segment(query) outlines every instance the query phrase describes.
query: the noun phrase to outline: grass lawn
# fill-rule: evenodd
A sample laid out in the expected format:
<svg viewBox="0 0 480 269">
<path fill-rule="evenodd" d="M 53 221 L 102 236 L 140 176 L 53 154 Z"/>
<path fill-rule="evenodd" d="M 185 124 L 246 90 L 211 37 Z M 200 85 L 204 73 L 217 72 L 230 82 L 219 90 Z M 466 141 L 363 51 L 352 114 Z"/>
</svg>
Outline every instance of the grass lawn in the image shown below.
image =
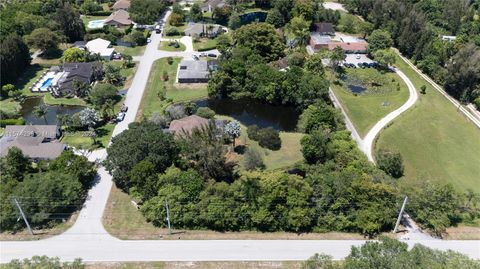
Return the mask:
<svg viewBox="0 0 480 269">
<path fill-rule="evenodd" d="M 74 97 L 72 98 L 57 98 L 53 97 L 50 93 L 45 93 L 43 99 L 45 104 L 52 105 L 62 105 L 81 106 L 87 106 L 86 102 L 82 99 Z"/>
<path fill-rule="evenodd" d="M 4 112 L 9 115 L 16 115 L 20 113 L 21 106 L 19 102 L 15 101 L 11 98 L 3 100 L 0 101 L 0 110 Z"/>
<path fill-rule="evenodd" d="M 124 54 L 132 56 L 139 56 L 143 55 L 146 47 L 145 45 L 143 46 L 128 47 L 122 46 L 114 46 L 115 51 L 121 54 Z"/>
<path fill-rule="evenodd" d="M 24 73 L 17 81 L 14 85 L 17 89 L 21 89 L 23 95 L 28 96 L 38 95 L 41 93 L 34 93 L 29 90 L 29 87 L 33 86 L 35 82 L 37 82 L 41 77 L 49 68 L 38 64 L 34 64 L 30 66 L 29 66 Z"/>
<path fill-rule="evenodd" d="M 137 120 L 143 116 L 147 117 L 151 116 L 153 112 L 161 113 L 168 103 L 164 100 L 160 99 L 159 94 L 166 87 L 166 98 L 176 102 L 196 100 L 207 97 L 207 90 L 205 84 L 179 85 L 175 83 L 177 68 L 181 58 L 173 58 L 174 60 L 173 64 L 169 65 L 166 58 L 163 58 L 156 61 L 153 66 L 147 84 L 141 103 L 140 108 L 137 114 Z M 168 81 L 162 81 L 162 75 L 165 70 L 169 77 Z"/>
<path fill-rule="evenodd" d="M 203 51 L 215 49 L 217 45 L 217 40 L 216 38 L 212 39 L 208 38 L 200 38 L 198 42 L 193 42 L 193 49 L 196 51 Z"/>
<path fill-rule="evenodd" d="M 159 50 L 168 51 L 184 51 L 186 50 L 186 46 L 178 40 L 177 39 L 179 47 L 177 49 L 176 47 L 172 45 L 171 47 L 170 42 L 171 41 L 161 41 L 158 48 Z"/>
<path fill-rule="evenodd" d="M 103 217 L 103 224 L 106 230 L 112 235 L 121 239 L 156 239 L 179 240 L 246 240 L 250 239 L 267 240 L 292 239 L 303 240 L 340 239 L 365 239 L 361 234 L 332 232 L 326 233 L 305 233 L 301 234 L 281 232 L 265 233 L 251 231 L 241 232 L 222 232 L 195 230 L 172 230 L 172 235 L 168 235 L 168 229 L 156 227 L 146 221 L 141 212 L 134 207 L 128 194 L 124 193 L 113 185 Z"/>
<path fill-rule="evenodd" d="M 93 140 L 90 135 L 88 131 L 79 131 L 75 132 L 65 133 L 61 140 L 61 142 L 69 145 L 78 149 L 96 149 L 100 145 L 94 145 Z M 97 137 L 96 140 L 101 143 L 101 147 L 107 147 L 113 131 L 115 124 L 111 123 L 108 123 L 96 129 L 97 133 Z"/>
<path fill-rule="evenodd" d="M 89 21 L 98 20 L 102 20 L 107 18 L 109 16 L 97 16 L 83 15 L 81 18 L 84 24 L 86 29 L 91 29 L 89 28 L 88 27 L 88 23 Z"/>
<path fill-rule="evenodd" d="M 352 121 L 358 133 L 363 137 L 374 124 L 383 117 L 392 111 L 398 108 L 406 102 L 408 98 L 408 90 L 406 85 L 400 77 L 394 73 L 390 73 L 382 74 L 377 70 L 373 68 L 345 68 L 347 76 L 351 76 L 360 80 L 367 89 L 365 93 L 357 94 L 352 93 L 347 87 L 347 82 L 341 81 L 340 85 L 331 82 L 331 87 Z M 380 83 L 383 86 L 377 87 L 371 86 L 372 82 Z M 397 82 L 401 90 L 397 91 Z M 328 76 L 333 78 L 333 75 Z"/>
<path fill-rule="evenodd" d="M 396 65 L 411 79 L 417 90 L 423 85 L 427 86 L 426 95 L 419 94 L 419 99 L 415 105 L 396 119 L 391 126 L 382 131 L 376 142 L 375 149 L 388 148 L 398 151 L 402 154 L 405 167 L 405 176 L 402 180 L 413 182 L 429 180 L 444 183 L 451 183 L 460 190 L 472 189 L 480 193 L 479 177 L 480 173 L 480 131 L 468 120 L 444 97 L 404 62 L 398 57 Z"/>
</svg>

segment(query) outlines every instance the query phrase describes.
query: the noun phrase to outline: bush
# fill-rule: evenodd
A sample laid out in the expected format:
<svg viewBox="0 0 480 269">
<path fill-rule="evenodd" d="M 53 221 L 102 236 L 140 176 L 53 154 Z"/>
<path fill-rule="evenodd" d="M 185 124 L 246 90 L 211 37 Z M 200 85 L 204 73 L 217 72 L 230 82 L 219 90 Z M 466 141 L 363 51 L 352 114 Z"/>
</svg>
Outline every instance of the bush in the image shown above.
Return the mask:
<svg viewBox="0 0 480 269">
<path fill-rule="evenodd" d="M 473 102 L 477 109 L 480 110 L 480 97 L 478 97 L 473 101 L 475 102 Z"/>
<path fill-rule="evenodd" d="M 247 132 L 248 138 L 253 139 L 251 140 L 257 141 L 259 140 L 258 133 L 260 129 L 257 125 L 254 124 L 247 127 Z"/>
<path fill-rule="evenodd" d="M 215 118 L 214 117 L 216 113 L 211 109 L 207 107 L 201 107 L 199 108 L 198 108 L 195 114 L 201 117 L 209 119 Z"/>
<path fill-rule="evenodd" d="M 253 148 L 249 148 L 246 152 L 244 161 L 245 169 L 248 170 L 261 169 L 265 169 L 265 165 L 262 157 L 259 152 L 255 149 Z"/>
<path fill-rule="evenodd" d="M 22 118 L 19 118 L 15 119 L 1 119 L 0 122 L 0 127 L 5 127 L 7 125 L 23 125 L 25 124 L 25 120 Z"/>
<path fill-rule="evenodd" d="M 420 93 L 422 94 L 426 94 L 426 86 L 424 85 L 422 85 L 420 89 Z"/>
<path fill-rule="evenodd" d="M 174 64 L 173 63 L 173 58 L 172 57 L 168 57 L 167 59 L 167 63 L 170 65 Z"/>
<path fill-rule="evenodd" d="M 281 140 L 278 131 L 271 127 L 267 127 L 269 128 L 260 129 L 258 132 L 258 141 L 260 146 L 271 150 L 279 150 L 281 147 Z"/>
<path fill-rule="evenodd" d="M 179 35 L 183 35 L 183 32 L 179 31 L 179 29 L 175 27 L 166 27 L 166 29 L 164 31 L 166 36 L 172 36 Z"/>
<path fill-rule="evenodd" d="M 386 173 L 390 175 L 395 178 L 399 178 L 403 176 L 404 170 L 403 161 L 401 156 L 400 153 L 388 151 L 386 150 L 380 149 L 376 156 L 376 159 L 378 167 Z"/>
</svg>

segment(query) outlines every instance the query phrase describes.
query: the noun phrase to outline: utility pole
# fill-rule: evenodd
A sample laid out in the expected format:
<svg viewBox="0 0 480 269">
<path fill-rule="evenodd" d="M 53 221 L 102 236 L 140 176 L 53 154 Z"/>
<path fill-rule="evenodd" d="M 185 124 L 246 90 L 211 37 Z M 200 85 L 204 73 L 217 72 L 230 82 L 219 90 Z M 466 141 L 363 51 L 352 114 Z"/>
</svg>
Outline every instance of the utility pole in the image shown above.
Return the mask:
<svg viewBox="0 0 480 269">
<path fill-rule="evenodd" d="M 170 216 L 170 213 L 168 203 L 166 199 L 165 201 L 165 206 L 167 213 L 167 218 L 166 218 L 168 226 L 169 234 L 171 234 Z"/>
<path fill-rule="evenodd" d="M 33 232 L 25 215 L 19 203 L 15 197 L 13 197 L 13 200 L 19 211 L 28 229 L 30 234 L 33 236 Z"/>
<path fill-rule="evenodd" d="M 407 195 L 404 200 L 400 211 L 397 219 L 395 227 L 393 231 L 393 233 L 396 233 L 401 220 L 402 216 L 404 212 L 405 207 L 408 200 L 408 199 Z"/>
</svg>

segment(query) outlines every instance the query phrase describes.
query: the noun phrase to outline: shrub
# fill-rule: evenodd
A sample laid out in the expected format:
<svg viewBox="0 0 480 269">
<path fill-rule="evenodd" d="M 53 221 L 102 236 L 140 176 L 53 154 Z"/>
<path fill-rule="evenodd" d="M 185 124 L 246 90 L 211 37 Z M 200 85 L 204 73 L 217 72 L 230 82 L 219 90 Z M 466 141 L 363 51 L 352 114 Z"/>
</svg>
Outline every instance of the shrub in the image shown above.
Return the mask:
<svg viewBox="0 0 480 269">
<path fill-rule="evenodd" d="M 422 94 L 426 94 L 426 86 L 424 85 L 422 85 L 420 89 L 420 93 Z"/>
<path fill-rule="evenodd" d="M 214 118 L 215 114 L 215 112 L 211 109 L 207 107 L 201 107 L 199 108 L 198 108 L 195 114 L 201 117 L 205 118 L 210 119 Z"/>
<path fill-rule="evenodd" d="M 246 152 L 244 161 L 245 169 L 248 170 L 261 169 L 265 169 L 265 165 L 262 157 L 259 152 L 255 149 L 253 148 L 249 148 Z"/>
<path fill-rule="evenodd" d="M 380 149 L 377 154 L 376 157 L 377 164 L 380 169 L 384 171 L 388 174 L 395 178 L 399 178 L 403 176 L 404 170 L 403 161 L 401 156 L 400 153 L 390 151 L 386 150 Z"/>
<path fill-rule="evenodd" d="M 170 65 L 174 64 L 173 63 L 173 58 L 172 57 L 168 57 L 167 59 L 167 63 Z"/>
<path fill-rule="evenodd" d="M 0 127 L 5 127 L 7 125 L 23 125 L 25 124 L 25 120 L 22 118 L 19 118 L 15 119 L 1 119 L 0 122 Z"/>
<path fill-rule="evenodd" d="M 258 132 L 258 141 L 260 146 L 272 150 L 279 150 L 281 147 L 281 140 L 278 131 L 271 127 L 267 127 L 269 128 L 260 129 Z"/>
<path fill-rule="evenodd" d="M 475 104 L 476 108 L 480 110 L 480 97 L 477 97 L 474 101 L 474 106 Z"/>
<path fill-rule="evenodd" d="M 162 80 L 164 81 L 168 81 L 169 77 L 167 71 L 163 71 L 162 76 Z"/>
<path fill-rule="evenodd" d="M 180 35 L 184 33 L 180 32 L 178 28 L 174 27 L 166 27 L 165 31 L 164 31 L 166 36 L 171 36 Z"/>
<path fill-rule="evenodd" d="M 257 141 L 259 140 L 258 133 L 260 129 L 257 125 L 254 124 L 247 127 L 247 134 L 249 138 L 255 141 Z"/>
</svg>

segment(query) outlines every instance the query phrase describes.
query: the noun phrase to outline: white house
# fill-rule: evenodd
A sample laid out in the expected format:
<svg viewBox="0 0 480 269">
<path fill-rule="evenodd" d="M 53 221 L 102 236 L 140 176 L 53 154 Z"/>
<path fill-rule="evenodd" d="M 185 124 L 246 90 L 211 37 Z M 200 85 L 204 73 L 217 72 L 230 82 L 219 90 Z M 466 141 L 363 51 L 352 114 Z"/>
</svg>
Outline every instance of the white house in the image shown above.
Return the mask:
<svg viewBox="0 0 480 269">
<path fill-rule="evenodd" d="M 111 60 L 112 57 L 114 53 L 114 48 L 110 47 L 111 43 L 110 41 L 99 38 L 87 42 L 85 46 L 90 53 L 95 54 L 99 54 L 101 58 L 105 59 L 106 60 Z"/>
</svg>

